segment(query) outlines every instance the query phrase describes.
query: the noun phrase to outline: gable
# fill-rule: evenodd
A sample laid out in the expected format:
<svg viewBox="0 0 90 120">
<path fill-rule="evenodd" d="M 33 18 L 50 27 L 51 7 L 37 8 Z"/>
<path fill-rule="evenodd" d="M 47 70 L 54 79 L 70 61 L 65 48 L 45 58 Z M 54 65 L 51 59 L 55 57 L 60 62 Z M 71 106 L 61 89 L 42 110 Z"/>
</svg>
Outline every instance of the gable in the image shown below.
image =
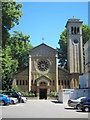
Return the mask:
<svg viewBox="0 0 90 120">
<path fill-rule="evenodd" d="M 51 47 L 46 45 L 46 44 L 43 43 L 41 44 L 40 45 L 35 47 L 31 49 L 30 50 L 30 55 L 33 56 L 54 56 L 54 58 L 57 53 L 58 55 L 58 51 L 55 49 Z"/>
</svg>

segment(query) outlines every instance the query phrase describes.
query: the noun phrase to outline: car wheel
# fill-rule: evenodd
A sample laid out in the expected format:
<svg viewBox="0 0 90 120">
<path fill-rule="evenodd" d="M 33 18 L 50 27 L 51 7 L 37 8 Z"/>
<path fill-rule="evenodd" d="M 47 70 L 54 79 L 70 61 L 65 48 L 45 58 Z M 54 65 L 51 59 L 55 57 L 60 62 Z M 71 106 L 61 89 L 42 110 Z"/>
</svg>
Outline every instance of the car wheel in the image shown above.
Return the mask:
<svg viewBox="0 0 90 120">
<path fill-rule="evenodd" d="M 11 104 L 14 104 L 14 102 L 15 101 L 11 100 Z"/>
<path fill-rule="evenodd" d="M 85 112 L 88 112 L 89 110 L 88 106 L 87 108 L 86 106 L 84 109 Z"/>
<path fill-rule="evenodd" d="M 22 103 L 24 103 L 24 100 L 22 100 Z"/>
<path fill-rule="evenodd" d="M 80 106 L 78 105 L 77 104 L 76 109 L 80 110 Z"/>
<path fill-rule="evenodd" d="M 0 106 L 4 106 L 5 104 L 6 103 L 2 100 L 1 102 L 0 100 Z"/>
</svg>

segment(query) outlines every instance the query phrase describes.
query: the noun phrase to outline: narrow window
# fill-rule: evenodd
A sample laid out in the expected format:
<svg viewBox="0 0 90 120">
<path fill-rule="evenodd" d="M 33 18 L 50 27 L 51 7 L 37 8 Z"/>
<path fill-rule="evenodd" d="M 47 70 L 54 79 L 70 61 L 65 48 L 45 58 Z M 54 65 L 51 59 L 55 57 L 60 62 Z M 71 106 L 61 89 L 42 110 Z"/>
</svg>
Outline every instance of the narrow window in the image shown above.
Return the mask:
<svg viewBox="0 0 90 120">
<path fill-rule="evenodd" d="M 65 81 L 65 87 L 66 85 L 66 79 Z"/>
<path fill-rule="evenodd" d="M 74 27 L 74 34 L 76 34 L 76 27 Z"/>
<path fill-rule="evenodd" d="M 58 85 L 60 85 L 60 79 L 58 82 Z"/>
<path fill-rule="evenodd" d="M 50 81 L 50 86 L 51 84 L 51 79 Z"/>
<path fill-rule="evenodd" d="M 35 81 L 35 87 L 36 85 L 36 79 Z"/>
<path fill-rule="evenodd" d="M 21 79 L 20 81 L 20 86 L 21 84 Z"/>
<path fill-rule="evenodd" d="M 77 34 L 79 34 L 79 26 L 77 29 Z"/>
<path fill-rule="evenodd" d="M 67 84 L 68 84 L 69 87 L 69 79 Z"/>
<path fill-rule="evenodd" d="M 73 34 L 73 27 L 71 27 L 71 34 Z"/>
<path fill-rule="evenodd" d="M 18 85 L 18 79 L 16 84 Z"/>
<path fill-rule="evenodd" d="M 54 85 L 54 79 L 53 81 L 53 87 Z"/>
<path fill-rule="evenodd" d="M 24 79 L 23 81 L 23 86 L 24 84 Z"/>
<path fill-rule="evenodd" d="M 31 85 L 33 85 L 33 79 L 31 82 Z"/>
<path fill-rule="evenodd" d="M 27 79 L 26 81 L 26 86 L 27 84 Z"/>
<path fill-rule="evenodd" d="M 62 81 L 62 86 L 63 84 L 63 79 Z"/>
</svg>

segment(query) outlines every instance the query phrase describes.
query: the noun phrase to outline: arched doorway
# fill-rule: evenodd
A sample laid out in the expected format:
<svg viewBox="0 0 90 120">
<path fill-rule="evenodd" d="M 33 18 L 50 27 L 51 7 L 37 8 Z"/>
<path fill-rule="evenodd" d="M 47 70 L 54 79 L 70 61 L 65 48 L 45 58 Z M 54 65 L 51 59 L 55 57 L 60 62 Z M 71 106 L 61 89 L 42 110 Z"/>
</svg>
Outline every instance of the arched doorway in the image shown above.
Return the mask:
<svg viewBox="0 0 90 120">
<path fill-rule="evenodd" d="M 36 79 L 37 83 L 36 81 L 37 85 L 37 89 L 36 92 L 37 90 L 37 95 L 38 99 L 47 99 L 50 95 L 50 81 L 51 81 L 48 77 L 44 76 L 40 76 L 40 77 Z"/>
<path fill-rule="evenodd" d="M 47 83 L 45 82 L 40 82 L 39 87 L 39 99 L 47 99 Z"/>
</svg>

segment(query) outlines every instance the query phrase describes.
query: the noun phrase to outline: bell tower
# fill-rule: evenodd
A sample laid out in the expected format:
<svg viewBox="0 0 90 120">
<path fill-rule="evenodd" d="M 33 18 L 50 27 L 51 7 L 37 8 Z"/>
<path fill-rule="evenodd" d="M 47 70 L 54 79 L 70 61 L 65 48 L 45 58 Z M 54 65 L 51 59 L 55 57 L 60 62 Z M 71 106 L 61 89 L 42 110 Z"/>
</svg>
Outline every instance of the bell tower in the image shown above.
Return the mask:
<svg viewBox="0 0 90 120">
<path fill-rule="evenodd" d="M 67 50 L 67 55 L 68 59 L 67 57 L 68 63 L 68 69 L 70 72 L 71 73 L 77 73 L 82 74 L 83 72 L 83 48 L 82 33 L 82 24 L 83 22 L 79 20 L 81 19 L 70 18 L 72 19 L 68 19 L 66 26 L 67 30 L 67 47 L 68 45 Z"/>
</svg>

